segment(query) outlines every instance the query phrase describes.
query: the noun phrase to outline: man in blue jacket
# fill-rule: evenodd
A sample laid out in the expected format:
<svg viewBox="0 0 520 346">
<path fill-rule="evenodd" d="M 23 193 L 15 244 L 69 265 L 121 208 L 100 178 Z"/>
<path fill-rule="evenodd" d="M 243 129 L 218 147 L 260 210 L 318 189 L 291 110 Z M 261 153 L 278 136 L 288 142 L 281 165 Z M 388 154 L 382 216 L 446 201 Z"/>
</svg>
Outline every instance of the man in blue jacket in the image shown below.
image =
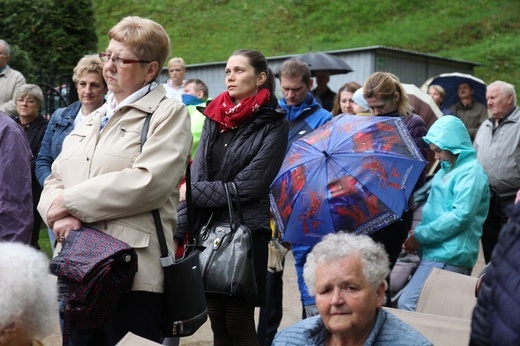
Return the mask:
<svg viewBox="0 0 520 346">
<path fill-rule="evenodd" d="M 310 133 L 333 118 L 331 113 L 326 110 L 316 101 L 311 92 L 313 84 L 310 70 L 307 64 L 295 59 L 289 59 L 282 64 L 279 71 L 279 75 L 282 92 L 284 97 L 279 102 L 280 106 L 286 111 L 286 116 L 290 124 L 287 152 L 293 142 L 301 137 Z M 257 328 L 260 345 L 271 345 L 282 318 L 282 296 L 283 290 L 282 272 L 274 272 L 268 271 L 266 305 L 260 311 L 259 323 Z M 309 294 L 303 278 L 303 269 L 307 255 L 312 249 L 311 245 L 293 243 L 291 246 L 295 260 L 295 264 L 301 298 L 303 306 L 302 318 L 310 317 L 318 314 L 314 297 Z"/>
</svg>

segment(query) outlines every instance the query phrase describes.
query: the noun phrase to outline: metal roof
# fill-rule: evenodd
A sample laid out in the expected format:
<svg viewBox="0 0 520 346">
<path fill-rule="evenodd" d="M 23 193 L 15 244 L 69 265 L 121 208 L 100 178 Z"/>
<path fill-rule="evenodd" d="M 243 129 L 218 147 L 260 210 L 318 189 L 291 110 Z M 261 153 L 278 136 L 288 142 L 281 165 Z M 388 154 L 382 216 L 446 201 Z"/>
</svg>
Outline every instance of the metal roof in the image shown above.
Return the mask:
<svg viewBox="0 0 520 346">
<path fill-rule="evenodd" d="M 450 58 L 444 57 L 437 55 L 410 50 L 403 49 L 394 47 L 382 46 L 373 46 L 353 48 L 339 50 L 325 51 L 325 53 L 334 54 L 341 54 L 354 52 L 373 51 L 384 51 L 400 53 L 441 60 L 467 64 L 475 66 L 482 66 L 482 64 L 466 60 Z M 209 66 L 225 64 L 226 60 L 222 61 L 194 64 L 190 64 L 186 66 L 193 67 Z M 267 61 L 274 60 L 287 59 L 303 53 L 294 53 L 296 54 L 285 55 L 266 57 Z"/>
</svg>

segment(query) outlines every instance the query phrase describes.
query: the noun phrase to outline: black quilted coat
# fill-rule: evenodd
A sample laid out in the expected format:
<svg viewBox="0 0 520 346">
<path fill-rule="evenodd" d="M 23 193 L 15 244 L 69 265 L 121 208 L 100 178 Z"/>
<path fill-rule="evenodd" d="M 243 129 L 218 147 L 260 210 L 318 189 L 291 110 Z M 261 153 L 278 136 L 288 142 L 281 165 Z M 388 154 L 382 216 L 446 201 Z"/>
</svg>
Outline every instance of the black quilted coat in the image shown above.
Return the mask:
<svg viewBox="0 0 520 346">
<path fill-rule="evenodd" d="M 479 292 L 477 305 L 474 309 L 472 319 L 470 345 L 520 345 L 520 299 L 519 295 L 520 289 L 520 202 L 514 206 L 510 220 L 501 230 L 498 241 L 493 251 L 490 263 L 487 267 L 483 284 Z"/>
<path fill-rule="evenodd" d="M 229 219 L 225 192 L 223 182 L 234 182 L 237 188 L 245 223 L 254 234 L 260 232 L 271 233 L 269 222 L 269 187 L 279 170 L 284 158 L 287 144 L 289 124 L 285 119 L 285 113 L 278 105 L 276 98 L 272 97 L 266 104 L 247 121 L 240 126 L 229 144 L 219 171 L 220 181 L 210 181 L 210 172 L 215 170 L 211 167 L 211 160 L 210 156 L 219 128 L 216 122 L 207 118 L 203 128 L 197 152 L 191 168 L 192 190 L 195 223 L 197 228 L 204 224 L 214 210 L 213 220 L 225 222 Z M 174 236 L 179 240 L 184 239 L 187 229 L 186 203 L 182 202 L 178 208 L 178 227 Z"/>
</svg>

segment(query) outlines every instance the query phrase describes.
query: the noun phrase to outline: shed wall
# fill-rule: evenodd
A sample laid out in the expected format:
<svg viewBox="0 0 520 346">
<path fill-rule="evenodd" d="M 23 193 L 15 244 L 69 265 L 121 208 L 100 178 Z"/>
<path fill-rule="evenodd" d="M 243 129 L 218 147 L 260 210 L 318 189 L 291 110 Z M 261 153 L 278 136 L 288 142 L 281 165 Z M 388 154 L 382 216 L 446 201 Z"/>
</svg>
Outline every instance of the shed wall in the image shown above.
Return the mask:
<svg viewBox="0 0 520 346">
<path fill-rule="evenodd" d="M 473 69 L 475 64 L 418 54 L 414 52 L 398 51 L 382 48 L 373 48 L 328 52 L 346 61 L 354 69 L 352 73 L 331 76 L 329 84 L 331 90 L 336 91 L 344 84 L 351 81 L 355 81 L 361 84 L 375 71 L 384 71 L 393 73 L 398 76 L 403 83 L 416 84 L 419 88 L 430 78 L 442 73 L 457 72 L 473 74 Z M 215 97 L 225 90 L 225 70 L 226 61 L 204 64 L 188 65 L 185 79 L 198 78 L 202 80 L 208 85 L 210 97 Z M 283 61 L 293 56 L 267 57 L 270 66 L 273 71 L 277 71 Z M 164 68 L 158 80 L 164 83 L 168 77 L 166 68 Z M 281 92 L 279 86 L 279 82 L 277 78 L 277 95 L 281 98 Z"/>
</svg>

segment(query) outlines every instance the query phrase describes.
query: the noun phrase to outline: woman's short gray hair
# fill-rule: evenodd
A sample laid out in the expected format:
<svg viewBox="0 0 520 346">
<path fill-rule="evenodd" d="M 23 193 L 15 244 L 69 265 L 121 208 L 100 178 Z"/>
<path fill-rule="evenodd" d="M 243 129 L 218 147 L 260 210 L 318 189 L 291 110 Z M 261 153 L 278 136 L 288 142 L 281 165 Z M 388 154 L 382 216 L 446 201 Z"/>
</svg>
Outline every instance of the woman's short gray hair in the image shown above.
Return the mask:
<svg viewBox="0 0 520 346">
<path fill-rule="evenodd" d="M 0 242 L 0 332 L 13 325 L 13 322 L 21 321 L 27 337 L 43 339 L 53 331 L 56 319 L 52 316 L 57 316 L 58 311 L 56 282 L 49 272 L 49 261 L 43 253 L 24 244 L 9 242 Z"/>
<path fill-rule="evenodd" d="M 340 260 L 347 257 L 355 255 L 361 255 L 364 275 L 375 291 L 384 282 L 386 290 L 386 278 L 390 273 L 388 256 L 382 245 L 374 242 L 370 237 L 363 235 L 356 235 L 343 232 L 339 232 L 334 234 L 330 234 L 324 237 L 322 241 L 316 245 L 307 257 L 304 269 L 303 274 L 308 291 L 311 295 L 315 295 L 316 271 L 318 266 L 324 264 Z"/>
<path fill-rule="evenodd" d="M 15 99 L 29 97 L 33 98 L 38 106 L 39 109 L 41 109 L 43 105 L 43 93 L 41 89 L 38 85 L 32 84 L 24 84 L 16 91 L 15 95 Z"/>
</svg>

